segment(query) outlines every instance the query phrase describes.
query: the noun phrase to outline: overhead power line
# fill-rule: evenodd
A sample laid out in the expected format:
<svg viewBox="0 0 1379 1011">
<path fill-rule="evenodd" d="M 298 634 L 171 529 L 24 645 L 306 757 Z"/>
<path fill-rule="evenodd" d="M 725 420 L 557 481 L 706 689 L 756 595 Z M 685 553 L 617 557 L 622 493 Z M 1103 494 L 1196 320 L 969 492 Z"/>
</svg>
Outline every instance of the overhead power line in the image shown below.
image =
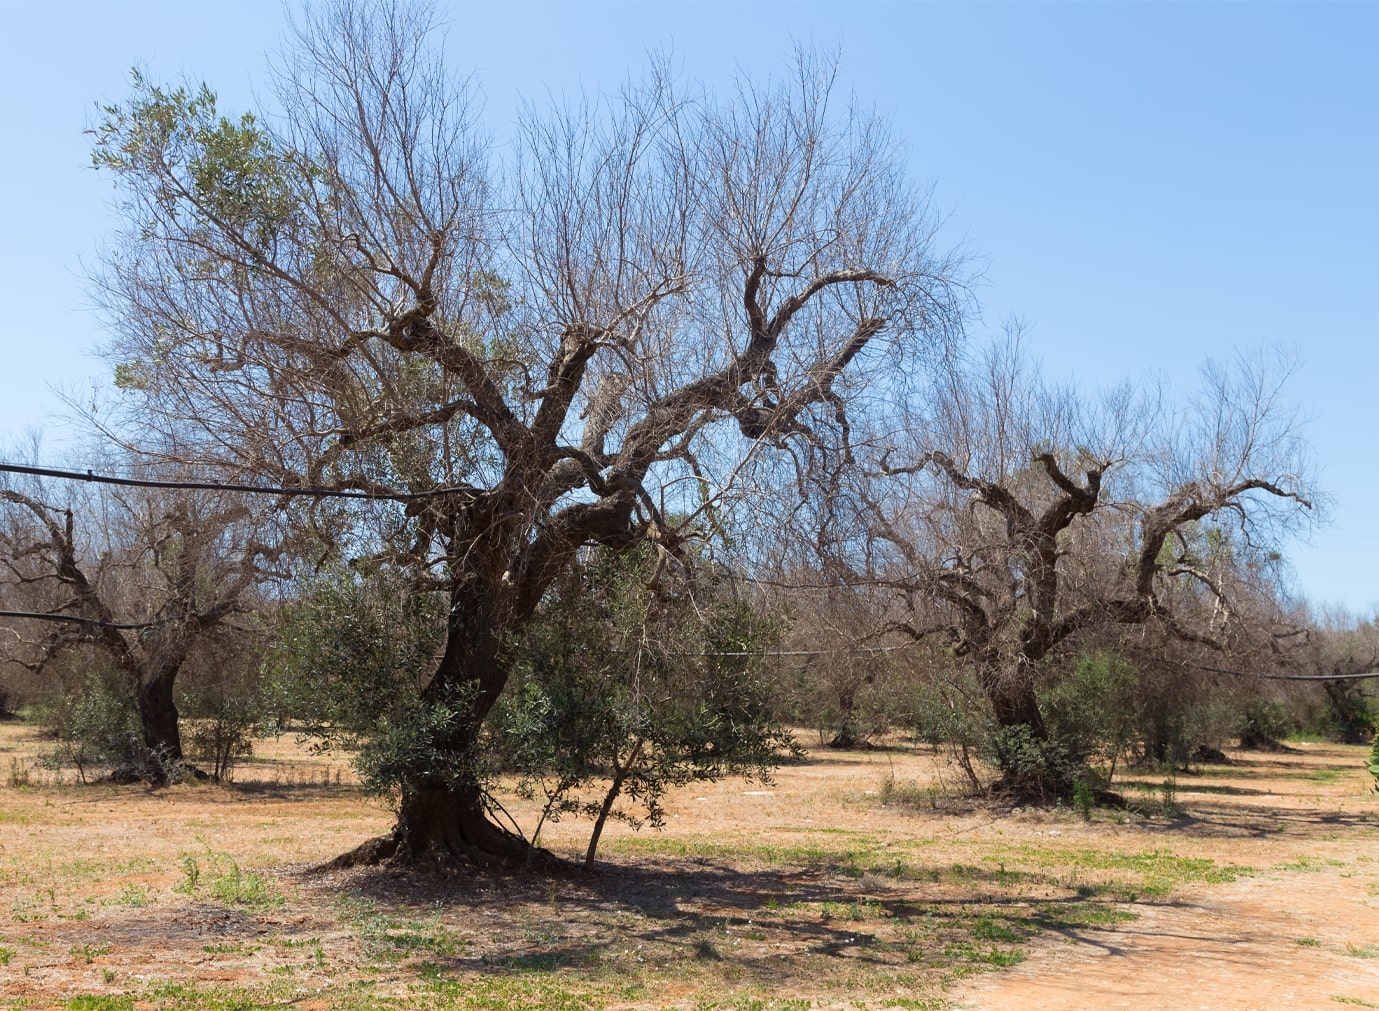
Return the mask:
<svg viewBox="0 0 1379 1011">
<path fill-rule="evenodd" d="M 1274 680 L 1309 681 L 1324 681 L 1355 680 L 1379 678 L 1379 671 L 1349 674 L 1321 675 L 1308 675 L 1269 673 L 1252 671 L 1246 671 L 1201 664 L 1196 664 L 1200 669 L 1212 672 Z"/>
<path fill-rule="evenodd" d="M 31 620 L 72 623 L 124 630 L 138 630 L 151 628 L 168 623 L 167 619 L 161 621 L 122 623 L 86 618 L 79 616 L 53 613 L 0 610 L 0 618 L 14 618 Z"/>
<path fill-rule="evenodd" d="M 122 486 L 184 490 L 198 490 L 281 496 L 354 499 L 384 501 L 413 501 L 467 492 L 471 490 L 463 487 L 445 487 L 419 492 L 391 492 L 304 486 L 283 487 L 239 484 L 209 481 L 142 479 L 94 473 L 90 470 L 82 471 L 0 463 L 0 472 Z"/>
<path fill-rule="evenodd" d="M 873 654 L 887 653 L 907 648 L 913 643 L 886 647 L 859 647 L 822 650 L 762 651 L 722 651 L 680 654 L 709 658 L 786 657 L 811 657 L 861 652 Z M 148 622 L 111 622 L 72 615 L 53 613 L 0 610 L 0 618 L 62 622 L 123 630 L 141 630 L 167 624 L 170 619 Z M 1335 681 L 1379 678 L 1379 671 L 1347 674 L 1323 675 L 1302 675 L 1247 671 L 1196 663 L 1197 668 L 1210 672 L 1274 680 L 1311 681 Z"/>
</svg>

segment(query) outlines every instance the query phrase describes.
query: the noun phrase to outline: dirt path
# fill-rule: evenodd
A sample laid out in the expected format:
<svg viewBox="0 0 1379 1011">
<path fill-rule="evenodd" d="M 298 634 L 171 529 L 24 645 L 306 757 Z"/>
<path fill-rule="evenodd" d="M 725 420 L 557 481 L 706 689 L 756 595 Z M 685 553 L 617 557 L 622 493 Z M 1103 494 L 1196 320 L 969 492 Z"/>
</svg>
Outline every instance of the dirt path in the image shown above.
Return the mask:
<svg viewBox="0 0 1379 1011">
<path fill-rule="evenodd" d="M 1379 1008 L 1379 866 L 1375 830 L 1341 840 L 1323 838 L 1310 845 L 1320 854 L 1302 855 L 1231 884 L 1191 887 L 1164 904 L 1136 903 L 1137 919 L 1108 930 L 1067 931 L 1038 940 L 1021 966 L 983 977 L 949 994 L 957 1009 L 1060 1011 L 1067 1009 L 1118 1008 L 1230 1011 L 1357 1006 Z M 1275 855 L 1279 842 L 1203 840 L 1202 851 L 1220 860 L 1248 858 L 1251 848 L 1265 858 Z"/>
</svg>

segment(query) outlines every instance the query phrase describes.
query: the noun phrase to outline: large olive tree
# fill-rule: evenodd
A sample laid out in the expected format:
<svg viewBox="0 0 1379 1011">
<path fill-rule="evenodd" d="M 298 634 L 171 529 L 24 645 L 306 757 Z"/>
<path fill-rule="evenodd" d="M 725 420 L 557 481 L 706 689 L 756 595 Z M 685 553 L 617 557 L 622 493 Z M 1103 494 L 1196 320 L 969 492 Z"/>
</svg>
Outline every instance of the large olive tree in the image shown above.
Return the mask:
<svg viewBox="0 0 1379 1011">
<path fill-rule="evenodd" d="M 956 261 L 935 249 L 935 222 L 883 122 L 832 94 L 832 67 L 803 54 L 781 80 L 714 95 L 685 86 L 659 66 L 613 95 L 523 115 L 510 153 L 489 147 L 469 83 L 447 70 L 427 11 L 416 7 L 347 3 L 308 13 L 275 65 L 270 112 L 224 119 L 210 90 L 164 89 L 137 77 L 129 100 L 107 109 L 94 130 L 96 165 L 115 179 L 122 227 L 97 278 L 114 335 L 110 350 L 127 413 L 107 428 L 146 454 L 198 465 L 206 472 L 291 484 L 368 490 L 401 503 L 353 543 L 448 596 L 445 646 L 423 692 L 439 718 L 427 730 L 431 758 L 403 774 L 397 830 L 360 855 L 486 862 L 529 859 L 526 843 L 496 825 L 464 760 L 510 677 L 503 646 L 584 544 L 624 548 L 649 539 L 668 556 L 725 493 L 788 478 L 815 448 L 845 441 L 852 416 L 884 406 L 956 330 L 964 300 Z"/>
<path fill-rule="evenodd" d="M 969 667 L 1000 729 L 997 744 L 1009 787 L 1071 789 L 1072 781 L 1047 783 L 1042 769 L 1034 769 L 1035 784 L 1021 782 L 1019 752 L 1038 752 L 1048 735 L 1037 689 L 1045 665 L 1080 649 L 1113 647 L 1117 630 L 1151 626 L 1169 639 L 1221 656 L 1288 647 L 1299 628 L 1280 607 L 1276 579 L 1279 539 L 1305 521 L 1315 495 L 1300 425 L 1284 394 L 1288 365 L 1266 356 L 1242 356 L 1224 365 L 1205 365 L 1201 391 L 1181 401 L 1153 384 L 1124 385 L 1100 395 L 1048 382 L 1023 352 L 1018 336 L 953 371 L 910 431 L 892 441 L 864 480 L 835 483 L 833 515 L 817 540 L 836 580 L 888 590 L 894 606 L 871 629 L 943 642 Z"/>
</svg>

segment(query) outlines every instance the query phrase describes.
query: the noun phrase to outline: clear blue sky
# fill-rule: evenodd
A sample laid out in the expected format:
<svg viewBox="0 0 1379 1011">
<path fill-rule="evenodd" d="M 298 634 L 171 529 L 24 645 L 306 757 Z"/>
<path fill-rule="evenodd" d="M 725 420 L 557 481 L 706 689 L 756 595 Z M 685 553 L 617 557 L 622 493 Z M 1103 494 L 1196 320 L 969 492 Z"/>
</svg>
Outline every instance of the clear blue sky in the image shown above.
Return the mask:
<svg viewBox="0 0 1379 1011">
<path fill-rule="evenodd" d="M 1332 524 L 1292 549 L 1299 589 L 1317 603 L 1338 603 L 1367 616 L 1379 605 L 1379 479 L 1375 449 L 1379 328 L 1379 4 L 1292 4 L 563 4 L 447 5 L 449 58 L 482 79 L 491 124 L 500 134 L 519 96 L 616 83 L 652 49 L 671 49 L 687 73 L 714 84 L 740 67 L 755 74 L 778 70 L 795 40 L 843 48 L 842 85 L 889 114 L 909 146 L 915 176 L 932 181 L 953 242 L 964 241 L 986 264 L 981 296 L 990 325 L 1016 313 L 1033 325 L 1033 347 L 1052 371 L 1091 386 L 1153 371 L 1188 386 L 1202 357 L 1263 344 L 1296 348 L 1304 360 L 1293 396 L 1308 416 L 1324 485 L 1333 497 Z M 89 170 L 85 127 L 97 101 L 124 97 L 129 66 L 139 62 L 157 79 L 203 79 L 219 91 L 226 112 L 246 106 L 284 23 L 280 6 L 266 3 L 0 3 L 0 27 L 9 41 L 0 68 L 5 156 L 0 162 L 0 347 L 0 440 L 12 440 L 61 409 L 48 384 L 72 388 L 104 379 L 89 353 L 100 335 L 87 304 L 83 271 L 111 226 L 108 182 Z"/>
</svg>

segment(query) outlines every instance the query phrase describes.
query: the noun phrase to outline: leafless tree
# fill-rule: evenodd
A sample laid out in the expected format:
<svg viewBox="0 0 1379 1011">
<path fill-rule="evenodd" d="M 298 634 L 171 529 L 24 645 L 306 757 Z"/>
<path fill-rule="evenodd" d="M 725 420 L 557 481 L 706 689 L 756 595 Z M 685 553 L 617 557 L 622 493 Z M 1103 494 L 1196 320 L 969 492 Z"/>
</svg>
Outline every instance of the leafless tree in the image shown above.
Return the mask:
<svg viewBox="0 0 1379 1011">
<path fill-rule="evenodd" d="M 115 667 L 127 686 L 142 729 L 146 760 L 140 772 L 158 783 L 180 774 L 183 752 L 174 692 L 176 679 L 194 650 L 254 607 L 263 581 L 288 575 L 278 566 L 284 551 L 273 518 L 241 501 L 195 493 L 71 492 L 57 505 L 52 489 L 0 486 L 0 581 L 10 590 L 6 599 L 46 618 L 4 618 L 4 660 L 40 675 L 74 654 L 99 654 Z"/>
<path fill-rule="evenodd" d="M 1261 625 L 1255 591 L 1280 536 L 1311 507 L 1305 445 L 1282 393 L 1286 371 L 1263 359 L 1243 357 L 1226 366 L 1207 365 L 1203 390 L 1195 403 L 1169 408 L 1162 390 L 1117 389 L 1098 399 L 1047 384 L 1022 354 L 1017 338 L 999 346 L 949 382 L 946 396 L 933 396 L 934 414 L 904 443 L 882 455 L 871 485 L 857 495 L 869 535 L 853 542 L 869 560 L 852 577 L 891 586 L 905 606 L 888 627 L 916 638 L 943 637 L 971 664 L 1001 728 L 1024 727 L 1037 740 L 1046 734 L 1036 692 L 1038 666 L 1098 629 L 1153 624 L 1173 639 L 1221 652 Z"/>
<path fill-rule="evenodd" d="M 472 86 L 446 71 L 427 9 L 349 2 L 309 11 L 274 72 L 279 118 L 222 120 L 209 93 L 158 89 L 144 81 L 95 128 L 96 162 L 117 180 L 123 228 L 98 279 L 115 337 L 110 349 L 127 412 L 104 429 L 143 452 L 216 472 L 393 495 L 445 492 L 399 507 L 378 547 L 449 598 L 446 647 L 424 693 L 429 704 L 465 712 L 429 742 L 448 768 L 459 768 L 509 678 L 501 647 L 585 543 L 624 547 L 649 538 L 670 557 L 750 468 L 767 484 L 820 446 L 845 447 L 851 418 L 891 401 L 957 333 L 965 300 L 957 261 L 937 250 L 925 193 L 910 182 L 884 121 L 834 94 L 831 63 L 803 53 L 783 79 L 715 96 L 687 88 L 661 63 L 614 95 L 524 114 L 513 157 L 495 155 L 477 126 Z M 489 818 L 478 782 L 425 767 L 404 778 L 397 830 L 358 853 L 358 858 L 529 861 L 530 847 Z"/>
</svg>

